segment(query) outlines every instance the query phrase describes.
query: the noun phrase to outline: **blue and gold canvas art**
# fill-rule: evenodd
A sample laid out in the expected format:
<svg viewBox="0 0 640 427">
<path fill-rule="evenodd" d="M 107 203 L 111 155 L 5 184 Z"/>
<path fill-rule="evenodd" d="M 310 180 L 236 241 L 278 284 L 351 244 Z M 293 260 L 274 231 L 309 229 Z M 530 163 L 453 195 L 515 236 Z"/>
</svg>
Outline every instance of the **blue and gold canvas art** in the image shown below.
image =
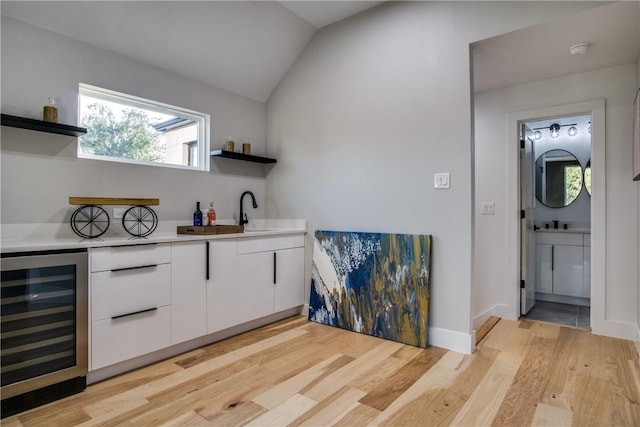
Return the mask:
<svg viewBox="0 0 640 427">
<path fill-rule="evenodd" d="M 429 306 L 431 281 L 430 276 L 432 237 L 428 235 L 417 235 L 330 231 L 319 230 L 315 232 L 310 300 L 309 320 L 424 348 L 428 346 Z"/>
</svg>

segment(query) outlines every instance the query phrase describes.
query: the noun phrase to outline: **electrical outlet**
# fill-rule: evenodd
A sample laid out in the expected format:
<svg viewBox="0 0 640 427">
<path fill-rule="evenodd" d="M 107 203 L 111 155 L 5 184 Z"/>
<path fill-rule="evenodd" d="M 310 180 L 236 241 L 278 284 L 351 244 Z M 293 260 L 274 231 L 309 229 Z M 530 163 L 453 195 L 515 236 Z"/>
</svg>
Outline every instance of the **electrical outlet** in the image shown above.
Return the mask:
<svg viewBox="0 0 640 427">
<path fill-rule="evenodd" d="M 435 174 L 434 175 L 434 188 L 437 189 L 449 189 L 450 187 L 450 173 L 437 173 Z"/>
<path fill-rule="evenodd" d="M 115 219 L 122 219 L 125 213 L 128 208 L 113 208 L 113 213 L 112 218 Z"/>
<path fill-rule="evenodd" d="M 495 213 L 495 202 L 481 202 L 481 214 L 484 215 L 494 215 Z"/>
</svg>

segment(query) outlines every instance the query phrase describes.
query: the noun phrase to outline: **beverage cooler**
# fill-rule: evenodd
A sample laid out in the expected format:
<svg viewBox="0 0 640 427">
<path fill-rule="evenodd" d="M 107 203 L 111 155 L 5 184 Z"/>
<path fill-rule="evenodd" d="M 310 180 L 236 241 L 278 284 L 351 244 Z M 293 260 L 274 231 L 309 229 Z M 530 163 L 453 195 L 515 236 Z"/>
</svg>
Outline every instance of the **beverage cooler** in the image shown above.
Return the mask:
<svg viewBox="0 0 640 427">
<path fill-rule="evenodd" d="M 3 254 L 1 261 L 1 343 L 0 367 L 2 418 L 80 392 L 86 388 L 86 377 L 88 362 L 88 325 L 87 310 L 88 306 L 87 291 L 88 283 L 87 250 L 68 250 L 9 254 Z"/>
</svg>

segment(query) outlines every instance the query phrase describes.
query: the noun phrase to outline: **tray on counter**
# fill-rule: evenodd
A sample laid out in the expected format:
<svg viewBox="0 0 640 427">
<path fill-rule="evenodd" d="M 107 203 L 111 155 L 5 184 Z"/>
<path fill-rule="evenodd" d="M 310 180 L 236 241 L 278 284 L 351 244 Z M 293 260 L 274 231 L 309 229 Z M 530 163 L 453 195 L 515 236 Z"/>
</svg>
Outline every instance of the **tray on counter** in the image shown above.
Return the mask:
<svg viewBox="0 0 640 427">
<path fill-rule="evenodd" d="M 224 234 L 243 233 L 243 226 L 237 225 L 214 225 L 212 226 L 177 226 L 177 234 L 202 235 L 215 235 Z"/>
</svg>

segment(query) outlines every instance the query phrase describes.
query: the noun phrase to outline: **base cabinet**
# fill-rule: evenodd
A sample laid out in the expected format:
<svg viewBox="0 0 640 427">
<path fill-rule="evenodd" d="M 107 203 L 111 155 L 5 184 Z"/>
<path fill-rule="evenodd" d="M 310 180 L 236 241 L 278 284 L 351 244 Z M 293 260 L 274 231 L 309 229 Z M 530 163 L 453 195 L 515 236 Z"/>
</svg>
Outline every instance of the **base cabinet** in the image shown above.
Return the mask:
<svg viewBox="0 0 640 427">
<path fill-rule="evenodd" d="M 238 271 L 238 290 L 239 294 L 238 319 L 240 323 L 249 321 L 304 304 L 304 236 L 287 236 L 271 238 L 263 238 L 245 239 L 238 241 L 238 255 L 237 259 Z"/>
<path fill-rule="evenodd" d="M 193 339 L 206 334 L 207 330 L 207 300 L 206 259 L 208 242 L 185 242 L 171 244 L 172 268 L 172 309 L 173 313 L 171 325 L 172 335 L 172 345 Z"/>
<path fill-rule="evenodd" d="M 238 298 L 236 258 L 236 239 L 208 242 L 209 248 L 208 279 L 206 289 L 207 321 L 207 333 L 213 333 L 238 324 Z"/>
<path fill-rule="evenodd" d="M 218 239 L 207 241 L 192 241 L 92 249 L 91 254 L 92 265 L 91 282 L 91 370 L 98 369 L 236 326 L 246 322 L 266 317 L 304 304 L 304 235 L 295 235 Z"/>
<path fill-rule="evenodd" d="M 590 247 L 586 246 L 588 239 L 577 233 L 551 233 L 539 232 L 536 236 L 536 291 L 540 293 L 583 298 L 590 298 Z"/>
</svg>

